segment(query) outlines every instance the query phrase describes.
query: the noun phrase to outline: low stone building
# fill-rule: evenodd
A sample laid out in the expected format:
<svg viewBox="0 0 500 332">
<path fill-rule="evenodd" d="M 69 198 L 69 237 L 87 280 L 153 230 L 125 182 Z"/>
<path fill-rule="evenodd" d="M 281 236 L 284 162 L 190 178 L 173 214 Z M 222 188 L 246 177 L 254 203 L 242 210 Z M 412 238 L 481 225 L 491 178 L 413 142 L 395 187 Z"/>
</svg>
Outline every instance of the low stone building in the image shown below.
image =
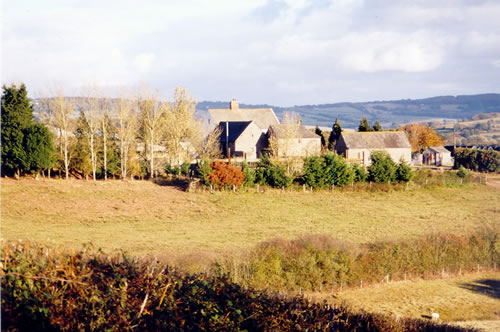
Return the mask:
<svg viewBox="0 0 500 332">
<path fill-rule="evenodd" d="M 279 124 L 269 126 L 267 136 L 269 143 L 270 150 L 277 150 L 278 156 L 281 157 L 306 157 L 321 154 L 321 137 L 305 127 L 301 125 Z"/>
<path fill-rule="evenodd" d="M 432 147 L 429 147 L 420 154 L 417 154 L 416 157 L 417 163 L 424 165 L 445 166 L 452 166 L 454 162 L 450 151 L 443 146 L 436 146 Z"/>
<path fill-rule="evenodd" d="M 335 147 L 335 151 L 339 154 L 343 155 L 346 159 L 358 162 L 363 166 L 367 166 L 371 164 L 370 156 L 373 151 L 378 151 L 382 150 L 388 152 L 392 159 L 398 163 L 402 157 L 408 163 L 412 163 L 411 154 L 411 146 L 405 133 L 401 131 L 383 131 L 381 132 L 342 132 Z"/>
</svg>

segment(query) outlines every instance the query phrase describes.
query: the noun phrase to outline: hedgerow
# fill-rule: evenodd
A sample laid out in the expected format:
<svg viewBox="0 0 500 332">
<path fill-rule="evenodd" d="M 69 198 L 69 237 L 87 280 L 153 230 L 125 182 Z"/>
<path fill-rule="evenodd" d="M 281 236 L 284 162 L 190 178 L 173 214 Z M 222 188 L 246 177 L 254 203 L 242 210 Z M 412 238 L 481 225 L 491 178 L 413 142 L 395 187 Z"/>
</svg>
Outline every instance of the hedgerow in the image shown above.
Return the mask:
<svg viewBox="0 0 500 332">
<path fill-rule="evenodd" d="M 288 297 L 243 288 L 232 282 L 224 275 L 210 276 L 202 274 L 194 275 L 184 274 L 155 262 L 135 262 L 125 255 L 111 257 L 89 252 L 57 253 L 41 246 L 16 243 L 2 244 L 1 270 L 2 282 L 1 294 L 2 330 L 7 331 L 164 331 L 286 331 L 299 330 L 322 331 L 418 331 L 426 330 L 441 331 L 468 331 L 464 329 L 415 319 L 397 319 L 379 314 L 368 314 L 364 312 L 353 312 L 342 306 L 334 308 L 325 302 L 315 303 L 303 297 Z"/>
<path fill-rule="evenodd" d="M 392 280 L 404 279 L 406 275 L 421 278 L 437 275 L 444 271 L 457 274 L 463 272 L 476 270 L 478 265 L 488 268 L 500 267 L 500 232 L 494 228 L 467 236 L 462 236 L 447 234 L 432 234 L 419 239 L 401 242 L 381 242 L 370 244 L 359 244 L 349 243 L 327 236 L 309 236 L 294 240 L 277 240 L 267 241 L 257 246 L 246 258 L 238 258 L 238 263 L 229 260 L 221 269 L 230 273 L 236 282 L 253 287 L 280 290 L 301 290 L 318 291 L 346 286 L 359 286 L 361 282 L 366 283 L 378 282 L 387 276 Z"/>
<path fill-rule="evenodd" d="M 468 169 L 476 171 L 485 172 L 500 172 L 500 152 L 492 150 L 471 149 L 465 148 L 457 148 L 454 152 L 454 168 L 458 169 L 462 166 Z"/>
</svg>

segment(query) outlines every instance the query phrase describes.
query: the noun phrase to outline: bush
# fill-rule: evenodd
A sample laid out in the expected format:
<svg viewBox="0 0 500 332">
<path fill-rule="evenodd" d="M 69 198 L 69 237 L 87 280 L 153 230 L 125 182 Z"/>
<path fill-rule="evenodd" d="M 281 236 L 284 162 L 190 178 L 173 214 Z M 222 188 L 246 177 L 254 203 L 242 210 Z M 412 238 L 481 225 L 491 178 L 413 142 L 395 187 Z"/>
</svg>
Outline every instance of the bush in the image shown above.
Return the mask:
<svg viewBox="0 0 500 332">
<path fill-rule="evenodd" d="M 404 160 L 405 159 L 401 159 L 399 164 L 396 169 L 396 180 L 400 182 L 409 182 L 413 178 L 415 174 L 413 170 L 410 165 L 407 164 Z"/>
<path fill-rule="evenodd" d="M 492 150 L 469 149 L 467 148 L 457 148 L 454 152 L 454 168 L 457 169 L 461 166 L 475 171 L 486 172 L 500 172 L 500 152 Z"/>
<path fill-rule="evenodd" d="M 247 162 L 243 162 L 242 167 L 242 168 L 244 175 L 245 180 L 244 181 L 245 186 L 247 186 L 249 187 L 254 185 L 255 183 L 256 178 L 256 174 L 255 170 L 249 167 Z"/>
<path fill-rule="evenodd" d="M 405 273 L 418 277 L 430 277 L 440 273 L 444 269 L 448 272 L 456 273 L 475 270 L 478 264 L 491 267 L 500 260 L 500 231 L 490 228 L 464 237 L 450 234 L 431 234 L 418 239 L 401 241 L 387 241 L 368 244 L 347 243 L 325 235 L 312 235 L 293 240 L 278 239 L 266 241 L 255 247 L 246 259 L 238 259 L 237 263 L 228 260 L 224 266 L 237 283 L 261 289 L 318 291 L 340 286 L 358 286 L 361 281 L 368 283 L 378 282 L 388 274 L 392 280 L 405 279 Z M 336 272 L 332 280 L 332 268 Z"/>
<path fill-rule="evenodd" d="M 172 175 L 176 175 L 177 176 L 181 174 L 181 168 L 177 165 L 172 165 L 169 163 L 167 163 L 165 167 L 165 170 L 166 174 Z"/>
<path fill-rule="evenodd" d="M 364 167 L 363 167 L 358 164 L 354 163 L 351 167 L 352 168 L 353 176 L 353 181 L 356 182 L 365 182 L 368 177 L 368 175 Z"/>
<path fill-rule="evenodd" d="M 368 168 L 368 172 L 369 174 L 368 178 L 370 181 L 382 183 L 394 182 L 396 179 L 396 166 L 394 162 L 390 156 L 386 151 L 375 151 L 370 154 L 371 164 Z"/>
<path fill-rule="evenodd" d="M 225 163 L 216 161 L 211 164 L 212 171 L 208 178 L 210 182 L 219 188 L 228 188 L 232 186 L 239 187 L 244 181 L 244 174 L 242 170 L 238 167 L 233 166 Z"/>
<path fill-rule="evenodd" d="M 198 163 L 195 173 L 196 176 L 200 178 L 201 182 L 207 186 L 211 185 L 210 184 L 209 177 L 213 170 L 211 167 L 209 162 L 205 160 L 203 160 Z"/>
<path fill-rule="evenodd" d="M 270 185 L 274 187 L 283 188 L 288 188 L 292 183 L 293 179 L 286 175 L 286 171 L 282 166 L 272 164 L 268 157 L 264 154 L 261 159 L 257 165 L 256 174 L 256 182 L 260 184 L 266 184 Z"/>
<path fill-rule="evenodd" d="M 460 166 L 457 173 L 457 176 L 463 179 L 463 178 L 467 177 L 467 176 L 469 173 L 466 168 L 465 168 L 462 166 Z"/>
<path fill-rule="evenodd" d="M 334 160 L 335 164 L 334 181 L 335 186 L 343 187 L 345 185 L 352 183 L 354 178 L 354 174 L 351 168 L 343 157 L 339 155 L 335 154 Z M 327 163 L 331 163 L 332 157 L 330 156 L 326 156 Z"/>
<path fill-rule="evenodd" d="M 344 306 L 333 308 L 325 302 L 318 303 L 299 296 L 283 296 L 244 288 L 230 281 L 226 275 L 215 276 L 182 274 L 167 266 L 154 262 L 137 263 L 125 255 L 111 257 L 90 252 L 64 253 L 57 254 L 44 247 L 2 243 L 1 271 L 2 279 L 1 298 L 2 330 L 13 331 L 212 331 L 220 330 L 239 331 L 296 331 L 300 330 L 319 331 L 332 331 L 335 324 L 335 331 L 464 331 L 464 329 L 416 319 L 397 319 L 379 314 L 353 313 Z"/>
</svg>

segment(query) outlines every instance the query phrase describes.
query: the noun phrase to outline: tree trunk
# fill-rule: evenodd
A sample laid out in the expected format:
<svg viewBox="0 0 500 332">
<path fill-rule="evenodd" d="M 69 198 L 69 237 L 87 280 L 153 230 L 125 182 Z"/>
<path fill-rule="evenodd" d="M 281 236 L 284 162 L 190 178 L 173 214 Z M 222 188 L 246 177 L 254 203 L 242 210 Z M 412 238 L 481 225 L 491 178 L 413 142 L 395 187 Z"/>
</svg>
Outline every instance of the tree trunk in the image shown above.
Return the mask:
<svg viewBox="0 0 500 332">
<path fill-rule="evenodd" d="M 93 133 L 91 133 L 90 142 L 91 155 L 92 171 L 93 179 L 95 182 L 96 178 L 96 167 L 97 169 L 96 156 L 94 150 L 94 140 Z"/>
<path fill-rule="evenodd" d="M 64 138 L 64 154 L 65 172 L 65 176 L 66 180 L 69 180 L 69 168 L 68 151 L 68 147 L 67 134 L 65 131 Z"/>
<path fill-rule="evenodd" d="M 150 165 L 151 178 L 154 178 L 154 143 L 154 137 L 153 133 L 151 133 L 150 148 L 151 150 Z"/>
<path fill-rule="evenodd" d="M 103 136 L 104 160 L 104 176 L 105 182 L 107 179 L 107 135 L 106 128 L 104 122 L 103 123 Z M 103 121 L 105 121 L 104 119 Z"/>
</svg>

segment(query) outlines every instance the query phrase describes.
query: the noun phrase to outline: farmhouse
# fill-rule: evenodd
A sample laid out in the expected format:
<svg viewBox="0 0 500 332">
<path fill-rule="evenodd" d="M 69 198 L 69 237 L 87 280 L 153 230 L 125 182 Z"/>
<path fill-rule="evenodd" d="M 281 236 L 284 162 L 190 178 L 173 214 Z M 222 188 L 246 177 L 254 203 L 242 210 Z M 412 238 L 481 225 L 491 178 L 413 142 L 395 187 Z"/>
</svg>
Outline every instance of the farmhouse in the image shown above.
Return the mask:
<svg viewBox="0 0 500 332">
<path fill-rule="evenodd" d="M 222 122 L 232 122 L 253 121 L 256 126 L 261 129 L 261 131 L 265 133 L 271 124 L 272 125 L 279 124 L 279 121 L 274 112 L 271 108 L 244 109 L 240 109 L 237 101 L 233 99 L 230 103 L 229 109 L 208 109 L 211 118 L 209 121 L 210 125 L 216 126 Z"/>
<path fill-rule="evenodd" d="M 411 162 L 411 146 L 405 133 L 401 131 L 384 131 L 382 132 L 342 132 L 335 147 L 335 151 L 339 154 L 343 154 L 346 159 L 350 159 L 354 161 L 358 161 L 361 165 L 366 166 L 370 164 L 370 155 L 372 151 L 383 150 L 387 152 L 396 163 L 402 158 L 407 162 Z"/>
<path fill-rule="evenodd" d="M 227 150 L 228 148 L 231 156 L 232 157 L 243 157 L 244 159 L 253 161 L 260 157 L 262 149 L 264 149 L 267 145 L 266 135 L 262 131 L 255 123 L 254 121 L 229 121 L 227 122 L 220 122 L 219 125 L 221 132 L 220 138 L 221 148 L 227 158 L 229 154 Z"/>
<path fill-rule="evenodd" d="M 267 137 L 271 148 L 272 149 L 276 149 L 279 157 L 304 157 L 321 154 L 321 137 L 301 125 L 285 124 L 277 124 L 269 126 Z"/>
</svg>

